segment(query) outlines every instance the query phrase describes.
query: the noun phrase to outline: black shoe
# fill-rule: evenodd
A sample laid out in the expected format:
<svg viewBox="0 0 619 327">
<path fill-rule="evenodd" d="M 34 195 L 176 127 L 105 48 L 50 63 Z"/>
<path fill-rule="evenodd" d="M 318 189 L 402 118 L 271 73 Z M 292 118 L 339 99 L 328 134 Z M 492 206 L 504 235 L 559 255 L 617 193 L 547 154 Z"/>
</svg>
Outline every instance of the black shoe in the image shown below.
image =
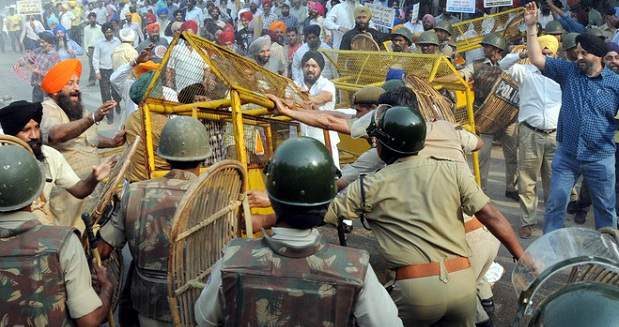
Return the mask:
<svg viewBox="0 0 619 327">
<path fill-rule="evenodd" d="M 505 197 L 516 201 L 519 201 L 519 196 L 517 191 L 506 191 L 505 193 Z"/>
<path fill-rule="evenodd" d="M 574 222 L 581 225 L 585 223 L 586 221 L 587 211 L 581 210 L 579 212 L 578 210 L 574 216 Z"/>
<path fill-rule="evenodd" d="M 578 201 L 574 200 L 575 201 L 570 201 L 567 206 L 567 213 L 570 214 L 576 214 L 579 210 L 580 212 L 580 206 L 578 205 Z"/>
<path fill-rule="evenodd" d="M 492 315 L 494 313 L 495 309 L 495 305 L 492 297 L 487 299 L 483 299 L 480 301 L 484 309 L 487 313 L 488 315 Z"/>
</svg>

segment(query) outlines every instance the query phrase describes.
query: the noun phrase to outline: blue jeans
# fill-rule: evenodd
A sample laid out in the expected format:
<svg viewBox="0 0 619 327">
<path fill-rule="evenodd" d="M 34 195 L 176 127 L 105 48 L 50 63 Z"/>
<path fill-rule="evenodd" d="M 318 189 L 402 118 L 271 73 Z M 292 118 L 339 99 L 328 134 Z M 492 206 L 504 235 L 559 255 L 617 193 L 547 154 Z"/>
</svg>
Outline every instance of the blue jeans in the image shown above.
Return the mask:
<svg viewBox="0 0 619 327">
<path fill-rule="evenodd" d="M 617 227 L 617 218 L 615 210 L 615 156 L 596 161 L 580 161 L 572 154 L 565 151 L 559 144 L 552 163 L 552 172 L 550 194 L 545 208 L 544 223 L 544 234 L 564 227 L 567 204 L 569 200 L 571 190 L 581 174 L 588 187 L 594 209 L 595 225 L 597 229 L 604 227 Z"/>
</svg>

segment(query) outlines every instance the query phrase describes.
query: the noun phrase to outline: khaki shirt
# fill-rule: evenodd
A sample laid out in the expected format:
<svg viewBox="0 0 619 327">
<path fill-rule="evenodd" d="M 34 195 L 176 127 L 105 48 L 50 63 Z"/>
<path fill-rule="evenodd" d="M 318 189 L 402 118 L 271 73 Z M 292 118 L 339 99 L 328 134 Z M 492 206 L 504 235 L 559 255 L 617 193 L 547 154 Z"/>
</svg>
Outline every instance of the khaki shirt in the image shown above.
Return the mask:
<svg viewBox="0 0 619 327">
<path fill-rule="evenodd" d="M 96 126 L 93 126 L 75 138 L 53 146 L 56 149 L 62 154 L 80 178 L 85 178 L 92 172 L 92 166 L 99 164 L 99 158 L 97 154 L 98 137 L 97 135 Z M 69 123 L 70 120 L 64 111 L 57 105 L 53 99 L 49 98 L 42 102 L 43 112 L 41 127 L 42 138 L 44 143 L 48 143 L 49 134 L 51 129 L 57 125 Z"/>
<path fill-rule="evenodd" d="M 102 305 L 101 300 L 93 288 L 91 282 L 91 276 L 84 250 L 77 236 L 72 234 L 60 250 L 60 266 L 64 274 L 64 278 L 67 295 L 66 305 L 71 317 L 76 319 L 92 312 Z M 20 211 L 8 214 L 0 213 L 0 227 L 5 228 L 16 228 L 25 222 L 37 218 L 34 214 L 28 212 Z"/>
<path fill-rule="evenodd" d="M 49 207 L 49 201 L 52 190 L 54 186 L 66 189 L 71 187 L 78 183 L 80 179 L 62 155 L 62 154 L 53 148 L 43 145 L 42 147 L 42 151 L 45 157 L 43 164 L 45 173 L 45 183 L 41 195 L 33 204 L 33 213 L 37 214 L 43 224 L 55 224 L 55 219 Z"/>
<path fill-rule="evenodd" d="M 325 216 L 325 223 L 337 224 L 337 217 L 348 219 L 356 218 L 361 210 L 365 212 L 388 265 L 392 269 L 406 265 L 440 261 L 447 257 L 458 256 L 469 257 L 471 252 L 465 240 L 465 233 L 462 218 L 457 214 L 460 207 L 467 214 L 472 215 L 480 210 L 488 203 L 489 199 L 475 182 L 474 178 L 465 163 L 417 156 L 409 156 L 398 160 L 364 179 L 366 198 L 366 205 L 362 208 L 359 182 L 351 183 L 346 190 L 338 195 L 331 204 Z"/>
</svg>

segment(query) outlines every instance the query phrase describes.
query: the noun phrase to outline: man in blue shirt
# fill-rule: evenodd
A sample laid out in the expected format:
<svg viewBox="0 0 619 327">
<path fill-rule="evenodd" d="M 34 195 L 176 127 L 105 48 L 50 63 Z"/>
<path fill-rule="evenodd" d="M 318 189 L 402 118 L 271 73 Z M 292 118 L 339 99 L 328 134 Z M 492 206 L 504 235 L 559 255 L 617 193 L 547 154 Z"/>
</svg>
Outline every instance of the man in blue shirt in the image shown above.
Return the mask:
<svg viewBox="0 0 619 327">
<path fill-rule="evenodd" d="M 563 227 L 567 205 L 571 189 L 581 174 L 589 187 L 594 208 L 595 224 L 596 228 L 609 227 L 616 227 L 617 221 L 615 210 L 615 151 L 614 136 L 616 129 L 615 116 L 619 107 L 619 77 L 603 65 L 602 58 L 606 52 L 606 46 L 600 38 L 590 34 L 580 34 L 577 38 L 577 62 L 570 62 L 559 59 L 548 58 L 543 55 L 537 39 L 537 6 L 532 2 L 526 5 L 525 20 L 527 28 L 528 55 L 532 63 L 542 71 L 544 75 L 556 81 L 562 88 L 562 105 L 558 120 L 557 141 L 558 145 L 552 165 L 552 173 L 550 193 L 546 206 L 544 221 L 544 232 L 547 233 Z"/>
</svg>

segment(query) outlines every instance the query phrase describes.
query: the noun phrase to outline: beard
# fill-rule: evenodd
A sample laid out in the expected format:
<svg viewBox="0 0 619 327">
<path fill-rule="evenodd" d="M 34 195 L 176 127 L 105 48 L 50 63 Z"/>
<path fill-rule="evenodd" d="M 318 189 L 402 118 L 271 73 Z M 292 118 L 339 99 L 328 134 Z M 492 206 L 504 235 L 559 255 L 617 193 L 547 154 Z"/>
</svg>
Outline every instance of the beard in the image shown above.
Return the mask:
<svg viewBox="0 0 619 327">
<path fill-rule="evenodd" d="M 32 139 L 27 142 L 28 144 L 31 148 L 37 160 L 42 161 L 46 158 L 45 157 L 42 151 L 42 141 L 39 137 L 39 139 Z"/>
<path fill-rule="evenodd" d="M 585 60 L 579 59 L 581 60 L 577 60 L 576 63 L 578 67 L 582 72 L 586 74 L 590 74 L 592 72 L 593 68 L 593 63 L 587 62 Z"/>
<path fill-rule="evenodd" d="M 307 85 L 313 85 L 317 80 L 319 76 L 320 75 L 309 74 L 305 74 L 304 76 L 304 80 Z"/>
<path fill-rule="evenodd" d="M 361 22 L 357 22 L 356 24 L 358 29 L 362 31 L 364 31 L 368 29 L 369 25 L 369 23 Z"/>
<path fill-rule="evenodd" d="M 160 39 L 160 38 L 159 34 L 152 34 L 151 36 L 150 34 L 149 40 L 150 38 L 150 42 L 154 43 L 158 43 Z"/>
<path fill-rule="evenodd" d="M 79 91 L 71 94 L 71 96 L 78 96 L 78 100 L 77 103 L 73 102 L 70 96 L 67 96 L 62 93 L 59 94 L 56 99 L 56 102 L 61 109 L 66 113 L 70 121 L 78 120 L 83 118 L 83 106 L 81 100 L 81 94 Z"/>
<path fill-rule="evenodd" d="M 257 61 L 259 64 L 263 66 L 267 64 L 270 58 L 270 56 L 257 56 Z"/>
</svg>

